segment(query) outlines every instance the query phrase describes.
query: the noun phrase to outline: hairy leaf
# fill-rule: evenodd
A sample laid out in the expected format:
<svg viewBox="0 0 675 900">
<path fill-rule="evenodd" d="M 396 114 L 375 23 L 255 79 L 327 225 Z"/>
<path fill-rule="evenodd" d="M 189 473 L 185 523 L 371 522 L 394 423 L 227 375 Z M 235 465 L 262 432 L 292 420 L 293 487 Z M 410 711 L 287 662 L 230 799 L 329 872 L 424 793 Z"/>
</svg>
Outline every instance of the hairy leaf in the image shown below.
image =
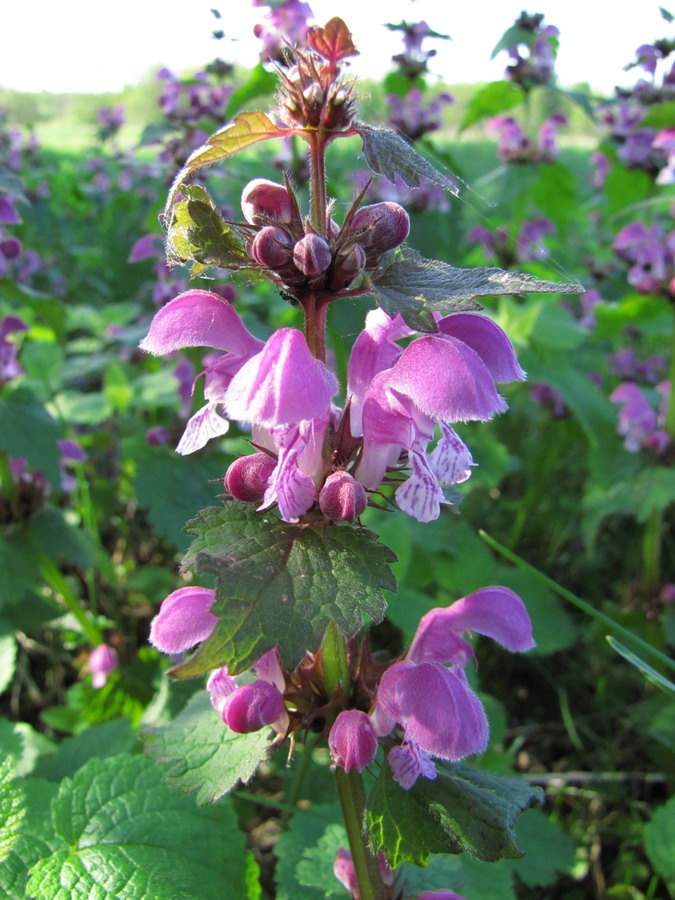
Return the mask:
<svg viewBox="0 0 675 900">
<path fill-rule="evenodd" d="M 396 558 L 388 548 L 378 543 L 376 534 L 365 529 L 343 525 L 327 528 L 281 522 L 273 513 L 260 514 L 251 505 L 230 501 L 221 508 L 206 508 L 187 528 L 197 536 L 182 564 L 216 575 L 216 599 L 212 610 L 220 619 L 213 633 L 192 657 L 172 671 L 178 677 L 189 677 L 226 664 L 232 675 L 247 668 L 276 644 L 285 666 L 295 668 L 306 652 L 316 650 L 331 619 L 346 635 L 354 635 L 362 626 L 366 614 L 378 623 L 383 617 L 386 605 L 382 590 L 396 590 L 396 581 L 388 564 Z"/>
<path fill-rule="evenodd" d="M 123 755 L 102 760 L 93 759 L 77 772 L 74 778 L 64 780 L 52 805 L 52 821 L 60 846 L 32 867 L 26 894 L 48 900 L 79 896 L 107 900 L 140 900 L 163 897 L 179 900 L 221 900 L 225 886 L 232 897 L 245 897 L 246 859 L 245 842 L 231 807 L 223 803 L 204 809 L 195 808 L 193 800 L 165 783 L 163 770 L 153 761 L 136 756 Z"/>
<path fill-rule="evenodd" d="M 173 764 L 167 773 L 168 780 L 186 792 L 197 791 L 196 801 L 199 806 L 214 802 L 242 781 L 248 782 L 261 762 L 266 757 L 273 732 L 265 728 L 249 734 L 237 734 L 226 727 L 211 703 L 207 691 L 199 691 L 188 703 L 179 715 L 167 725 L 153 727 L 143 731 L 147 752 L 161 762 Z"/>
<path fill-rule="evenodd" d="M 396 132 L 389 129 L 368 125 L 364 123 L 355 123 L 355 129 L 362 139 L 364 155 L 368 166 L 373 172 L 383 175 L 393 183 L 398 175 L 408 186 L 419 187 L 422 177 L 440 186 L 454 194 L 458 194 L 457 180 L 452 176 L 440 172 L 420 154 L 408 140 Z"/>
<path fill-rule="evenodd" d="M 514 273 L 491 267 L 459 268 L 438 260 L 426 259 L 413 250 L 407 248 L 395 255 L 393 263 L 380 269 L 370 280 L 379 305 L 391 316 L 400 313 L 408 325 L 418 331 L 431 332 L 438 330 L 432 313 L 436 311 L 445 315 L 462 311 L 481 309 L 475 297 L 530 293 L 578 293 L 583 291 L 583 286 L 573 283 L 561 283 L 538 279 L 528 274 Z"/>
<path fill-rule="evenodd" d="M 178 202 L 173 209 L 172 221 L 167 233 L 167 257 L 170 264 L 178 264 L 193 260 L 200 264 L 202 268 L 213 265 L 223 268 L 240 268 L 251 263 L 245 253 L 244 244 L 236 231 L 224 222 L 213 201 L 206 190 L 196 185 L 181 188 L 181 193 L 187 196 L 186 200 Z"/>
<path fill-rule="evenodd" d="M 514 827 L 519 814 L 525 809 L 540 804 L 543 793 L 520 779 L 499 776 L 460 764 L 437 764 L 438 776 L 436 780 L 419 779 L 411 790 L 405 791 L 394 780 L 388 766 L 383 769 L 368 798 L 366 813 L 366 822 L 375 852 L 385 851 L 390 866 L 395 867 L 405 860 L 424 866 L 432 853 L 458 853 L 466 851 L 484 861 L 494 861 L 503 858 L 520 858 L 522 854 L 515 845 Z"/>
<path fill-rule="evenodd" d="M 28 874 L 31 867 L 41 859 L 48 858 L 55 850 L 63 847 L 62 841 L 55 836 L 50 813 L 51 801 L 58 787 L 41 778 L 27 778 L 22 783 L 22 791 L 25 795 L 25 816 L 19 825 L 20 831 L 9 853 L 0 866 L 0 895 L 7 900 L 24 900 L 32 896 L 41 898 L 47 895 L 27 893 Z"/>
<path fill-rule="evenodd" d="M 176 177 L 169 193 L 164 213 L 167 219 L 174 202 L 176 194 L 189 174 L 203 167 L 227 158 L 258 142 L 290 134 L 291 130 L 279 127 L 261 110 L 240 113 L 230 123 L 210 137 L 206 144 L 194 151 Z"/>
</svg>

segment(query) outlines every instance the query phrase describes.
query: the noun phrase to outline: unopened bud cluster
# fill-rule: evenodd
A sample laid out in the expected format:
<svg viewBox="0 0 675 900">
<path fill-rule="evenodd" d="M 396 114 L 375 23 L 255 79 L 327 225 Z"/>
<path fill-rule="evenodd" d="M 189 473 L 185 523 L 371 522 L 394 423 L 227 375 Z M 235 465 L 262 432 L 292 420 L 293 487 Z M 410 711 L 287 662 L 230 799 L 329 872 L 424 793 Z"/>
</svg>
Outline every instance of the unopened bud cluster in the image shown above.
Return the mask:
<svg viewBox="0 0 675 900">
<path fill-rule="evenodd" d="M 385 201 L 349 211 L 342 229 L 328 212 L 324 226 L 324 234 L 318 234 L 307 220 L 303 221 L 294 195 L 290 187 L 257 178 L 245 188 L 242 195 L 242 209 L 246 220 L 254 229 L 247 245 L 248 254 L 256 265 L 277 275 L 281 284 L 291 292 L 336 293 L 349 287 L 363 272 L 376 267 L 384 253 L 402 244 L 408 236 L 410 224 L 406 211 L 396 203 Z"/>
</svg>

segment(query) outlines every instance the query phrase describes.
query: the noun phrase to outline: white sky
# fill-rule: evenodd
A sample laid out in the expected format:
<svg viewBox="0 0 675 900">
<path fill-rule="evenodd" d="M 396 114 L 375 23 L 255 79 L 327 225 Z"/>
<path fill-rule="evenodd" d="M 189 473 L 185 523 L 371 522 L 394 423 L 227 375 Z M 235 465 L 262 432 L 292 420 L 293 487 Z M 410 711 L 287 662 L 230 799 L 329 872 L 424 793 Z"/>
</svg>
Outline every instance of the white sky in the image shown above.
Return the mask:
<svg viewBox="0 0 675 900">
<path fill-rule="evenodd" d="M 31 91 L 115 91 L 142 78 L 152 68 L 162 64 L 178 74 L 186 68 L 203 66 L 217 56 L 250 65 L 256 62 L 259 43 L 252 35 L 252 26 L 262 18 L 267 9 L 252 7 L 251 0 L 27 0 L 0 0 L 0 19 L 3 39 L 0 51 L 0 87 Z M 501 77 L 507 57 L 503 52 L 490 64 L 490 53 L 505 29 L 513 23 L 522 9 L 545 14 L 547 24 L 556 25 L 562 34 L 557 69 L 561 86 L 587 80 L 597 91 L 611 92 L 615 84 L 631 85 L 636 74 L 621 71 L 634 58 L 636 46 L 672 34 L 675 29 L 662 19 L 657 0 L 639 0 L 620 10 L 616 0 L 476 0 L 457 3 L 452 0 L 308 0 L 320 25 L 336 14 L 344 18 L 362 55 L 352 64 L 356 74 L 379 76 L 392 68 L 390 57 L 401 50 L 400 34 L 383 29 L 381 23 L 425 20 L 435 31 L 451 35 L 452 41 L 428 41 L 438 52 L 430 68 L 451 83 L 495 80 Z M 216 42 L 210 35 L 215 28 L 223 28 L 227 38 Z M 213 6 L 223 14 L 220 22 L 210 13 Z M 675 0 L 661 0 L 674 13 Z"/>
</svg>

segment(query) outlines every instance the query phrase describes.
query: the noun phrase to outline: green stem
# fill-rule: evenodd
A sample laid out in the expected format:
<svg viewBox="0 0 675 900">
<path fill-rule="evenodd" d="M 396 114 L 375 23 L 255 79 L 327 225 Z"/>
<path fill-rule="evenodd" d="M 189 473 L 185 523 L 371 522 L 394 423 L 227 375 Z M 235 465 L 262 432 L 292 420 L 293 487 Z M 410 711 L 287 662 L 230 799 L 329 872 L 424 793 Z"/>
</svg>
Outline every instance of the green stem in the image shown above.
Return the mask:
<svg viewBox="0 0 675 900">
<path fill-rule="evenodd" d="M 104 642 L 103 634 L 96 624 L 89 618 L 70 588 L 65 578 L 53 561 L 43 555 L 40 559 L 40 569 L 43 576 L 52 589 L 61 596 L 66 606 L 80 624 L 89 641 L 94 647 Z"/>
<path fill-rule="evenodd" d="M 479 534 L 491 548 L 523 570 L 530 573 L 556 593 L 591 617 L 602 623 L 609 631 L 621 637 L 669 669 L 675 670 L 675 660 L 671 659 L 635 634 L 617 623 L 613 619 L 597 610 L 593 606 L 566 589 L 521 558 L 480 529 Z"/>
<path fill-rule="evenodd" d="M 321 653 L 324 669 L 324 679 L 327 696 L 332 697 L 339 685 L 342 685 L 345 698 L 349 692 L 349 672 L 344 638 L 332 619 L 327 628 L 323 639 Z"/>
<path fill-rule="evenodd" d="M 365 793 L 361 774 L 355 768 L 348 772 L 338 766 L 335 772 L 337 788 L 349 842 L 352 859 L 356 874 L 361 900 L 384 900 L 385 894 L 377 860 L 370 851 L 363 828 L 365 805 Z"/>
<path fill-rule="evenodd" d="M 642 543 L 643 567 L 643 587 L 648 594 L 653 594 L 657 592 L 661 584 L 661 541 L 663 521 L 663 509 L 654 509 L 651 513 L 645 524 Z"/>
<path fill-rule="evenodd" d="M 325 154 L 326 140 L 322 129 L 309 134 L 310 194 L 310 222 L 313 230 L 322 237 L 326 237 L 326 212 L 327 202 L 325 168 Z"/>
<path fill-rule="evenodd" d="M 8 454 L 4 451 L 0 451 L 0 480 L 5 498 L 6 498 L 15 519 L 18 520 L 18 496 L 15 483 L 10 466 Z"/>
</svg>

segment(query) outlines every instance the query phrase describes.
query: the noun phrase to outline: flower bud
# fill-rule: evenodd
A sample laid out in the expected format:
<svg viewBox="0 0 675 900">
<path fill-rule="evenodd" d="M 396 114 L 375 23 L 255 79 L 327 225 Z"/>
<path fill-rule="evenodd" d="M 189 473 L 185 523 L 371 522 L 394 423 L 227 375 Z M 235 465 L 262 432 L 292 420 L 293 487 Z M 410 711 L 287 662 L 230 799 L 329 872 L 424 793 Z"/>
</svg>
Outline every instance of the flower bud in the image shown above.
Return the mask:
<svg viewBox="0 0 675 900">
<path fill-rule="evenodd" d="M 290 240 L 284 231 L 274 226 L 265 226 L 258 232 L 251 245 L 251 256 L 261 266 L 276 270 L 284 268 L 290 264 L 293 258 L 293 253 Z"/>
<path fill-rule="evenodd" d="M 304 274 L 310 277 L 315 277 L 326 271 L 330 265 L 332 258 L 331 250 L 327 242 L 318 235 L 310 232 L 296 243 L 293 252 L 293 260 L 298 269 Z"/>
<path fill-rule="evenodd" d="M 92 684 L 95 689 L 100 689 L 106 684 L 108 677 L 113 670 L 117 668 L 118 662 L 118 655 L 114 648 L 106 644 L 99 644 L 91 653 L 89 657 L 89 669 L 92 675 Z"/>
<path fill-rule="evenodd" d="M 348 286 L 355 279 L 366 264 L 366 254 L 363 248 L 358 244 L 352 244 L 344 247 L 338 252 L 334 261 L 334 265 L 329 287 L 332 291 L 340 290 Z"/>
<path fill-rule="evenodd" d="M 410 224 L 407 212 L 397 203 L 386 201 L 363 207 L 357 211 L 350 224 L 350 231 L 357 233 L 359 242 L 364 248 L 369 257 L 381 255 L 385 252 L 398 246 L 405 241 L 409 233 Z"/>
<path fill-rule="evenodd" d="M 285 731 L 289 721 L 282 695 L 276 687 L 266 681 L 259 679 L 239 687 L 225 699 L 222 712 L 223 721 L 235 733 L 248 733 L 256 731 L 267 725 L 272 725 L 279 732 Z"/>
<path fill-rule="evenodd" d="M 268 480 L 276 465 L 276 459 L 265 453 L 259 452 L 238 459 L 228 468 L 225 478 L 225 487 L 235 499 L 244 502 L 257 503 L 261 501 L 265 492 Z"/>
<path fill-rule="evenodd" d="M 367 496 L 363 485 L 345 471 L 337 471 L 330 475 L 326 480 L 319 494 L 319 506 L 324 515 L 333 522 L 348 521 L 352 522 L 365 511 L 367 504 Z"/>
<path fill-rule="evenodd" d="M 267 219 L 273 219 L 287 224 L 292 221 L 293 213 L 293 204 L 285 186 L 276 183 L 265 179 L 254 179 L 243 189 L 241 201 L 242 209 L 245 219 L 252 224 L 266 224 Z"/>
<path fill-rule="evenodd" d="M 365 712 L 353 709 L 340 712 L 332 726 L 328 739 L 332 762 L 334 766 L 339 765 L 348 772 L 355 767 L 360 772 L 374 760 L 377 752 L 378 740 L 372 722 Z"/>
</svg>

